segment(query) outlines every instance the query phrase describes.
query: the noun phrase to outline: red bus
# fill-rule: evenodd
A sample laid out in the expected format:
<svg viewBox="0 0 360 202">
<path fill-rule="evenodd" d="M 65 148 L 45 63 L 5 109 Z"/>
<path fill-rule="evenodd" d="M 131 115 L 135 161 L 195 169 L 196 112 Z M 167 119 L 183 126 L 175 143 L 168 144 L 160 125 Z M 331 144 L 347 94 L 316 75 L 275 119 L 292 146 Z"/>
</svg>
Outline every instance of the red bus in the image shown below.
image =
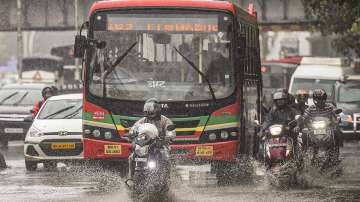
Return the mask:
<svg viewBox="0 0 360 202">
<path fill-rule="evenodd" d="M 131 125 L 142 116 L 144 101 L 153 97 L 158 99 L 162 106 L 162 114 L 170 118 L 176 125 L 177 137 L 172 145 L 172 153 L 175 158 L 211 162 L 219 172 L 228 171 L 239 157 L 251 155 L 253 151 L 254 130 L 250 121 L 259 118 L 262 85 L 259 43 L 258 37 L 259 31 L 255 12 L 251 8 L 247 11 L 243 10 L 236 4 L 226 1 L 182 0 L 123 0 L 95 2 L 91 8 L 88 21 L 83 25 L 88 27 L 88 37 L 77 35 L 75 41 L 75 56 L 84 58 L 83 76 L 84 80 L 83 128 L 84 134 L 84 155 L 86 159 L 97 159 L 126 160 L 131 152 L 131 144 L 120 139 L 128 130 L 127 125 Z"/>
</svg>

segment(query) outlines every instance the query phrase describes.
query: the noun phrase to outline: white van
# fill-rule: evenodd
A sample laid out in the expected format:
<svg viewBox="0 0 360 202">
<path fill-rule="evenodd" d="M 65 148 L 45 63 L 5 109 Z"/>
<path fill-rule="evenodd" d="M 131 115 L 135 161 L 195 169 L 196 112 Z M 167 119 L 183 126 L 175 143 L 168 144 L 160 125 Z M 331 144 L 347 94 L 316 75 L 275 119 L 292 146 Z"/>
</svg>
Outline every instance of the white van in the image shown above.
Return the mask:
<svg viewBox="0 0 360 202">
<path fill-rule="evenodd" d="M 289 90 L 290 93 L 295 94 L 298 89 L 307 89 L 312 95 L 312 91 L 317 88 L 322 88 L 327 92 L 328 98 L 331 98 L 333 92 L 333 88 L 334 84 L 338 81 L 342 81 L 345 79 L 345 75 L 348 69 L 348 62 L 343 58 L 336 58 L 314 57 L 304 57 L 292 76 L 290 83 Z M 312 103 L 311 99 L 309 104 L 313 104 Z"/>
</svg>

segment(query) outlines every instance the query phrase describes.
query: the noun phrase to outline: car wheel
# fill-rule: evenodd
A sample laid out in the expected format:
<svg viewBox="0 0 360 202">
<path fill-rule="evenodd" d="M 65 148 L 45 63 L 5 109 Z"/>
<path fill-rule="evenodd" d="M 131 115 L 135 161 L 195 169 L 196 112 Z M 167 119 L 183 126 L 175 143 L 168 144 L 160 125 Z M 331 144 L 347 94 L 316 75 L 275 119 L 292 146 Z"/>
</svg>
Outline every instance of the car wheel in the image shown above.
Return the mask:
<svg viewBox="0 0 360 202">
<path fill-rule="evenodd" d="M 57 162 L 44 162 L 43 165 L 44 163 L 44 168 L 47 170 L 55 170 L 57 167 Z"/>
<path fill-rule="evenodd" d="M 35 171 L 37 168 L 37 162 L 31 161 L 26 161 L 25 159 L 25 166 L 27 171 Z"/>
</svg>

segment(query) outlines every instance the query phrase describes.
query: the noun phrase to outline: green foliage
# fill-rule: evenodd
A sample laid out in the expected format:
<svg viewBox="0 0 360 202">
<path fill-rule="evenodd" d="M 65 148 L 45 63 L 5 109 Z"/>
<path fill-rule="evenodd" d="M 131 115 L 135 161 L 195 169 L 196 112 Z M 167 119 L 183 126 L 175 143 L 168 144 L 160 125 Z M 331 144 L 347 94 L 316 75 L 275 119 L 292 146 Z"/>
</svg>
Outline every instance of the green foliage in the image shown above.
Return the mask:
<svg viewBox="0 0 360 202">
<path fill-rule="evenodd" d="M 360 0 L 302 0 L 305 8 L 305 11 L 309 17 L 317 21 L 316 27 L 319 28 L 324 35 L 328 35 L 335 34 L 336 37 L 333 44 L 337 51 L 347 56 L 351 56 L 353 52 L 360 58 Z"/>
</svg>

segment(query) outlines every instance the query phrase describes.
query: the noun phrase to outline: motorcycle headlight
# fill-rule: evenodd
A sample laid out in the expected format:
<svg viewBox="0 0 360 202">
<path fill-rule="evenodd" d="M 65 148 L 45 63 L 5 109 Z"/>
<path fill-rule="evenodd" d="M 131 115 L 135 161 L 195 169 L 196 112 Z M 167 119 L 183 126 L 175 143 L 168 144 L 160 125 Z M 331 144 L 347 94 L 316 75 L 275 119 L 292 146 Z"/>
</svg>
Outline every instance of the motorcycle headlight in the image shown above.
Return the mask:
<svg viewBox="0 0 360 202">
<path fill-rule="evenodd" d="M 135 154 L 140 157 L 145 156 L 149 153 L 148 152 L 149 147 L 150 146 L 146 145 L 142 147 L 138 145 L 136 145 L 135 150 Z"/>
<path fill-rule="evenodd" d="M 271 126 L 269 129 L 271 135 L 273 136 L 277 136 L 281 134 L 282 130 L 282 126 L 280 125 L 274 125 L 276 126 Z"/>
<path fill-rule="evenodd" d="M 154 161 L 149 161 L 148 163 L 148 167 L 149 169 L 153 169 L 156 168 L 156 162 Z"/>
<path fill-rule="evenodd" d="M 44 135 L 40 130 L 34 127 L 32 127 L 30 128 L 28 133 L 30 137 L 39 137 Z"/>
<path fill-rule="evenodd" d="M 314 121 L 312 125 L 314 129 L 319 129 L 326 128 L 326 122 L 324 121 L 316 121 L 315 123 Z"/>
</svg>

